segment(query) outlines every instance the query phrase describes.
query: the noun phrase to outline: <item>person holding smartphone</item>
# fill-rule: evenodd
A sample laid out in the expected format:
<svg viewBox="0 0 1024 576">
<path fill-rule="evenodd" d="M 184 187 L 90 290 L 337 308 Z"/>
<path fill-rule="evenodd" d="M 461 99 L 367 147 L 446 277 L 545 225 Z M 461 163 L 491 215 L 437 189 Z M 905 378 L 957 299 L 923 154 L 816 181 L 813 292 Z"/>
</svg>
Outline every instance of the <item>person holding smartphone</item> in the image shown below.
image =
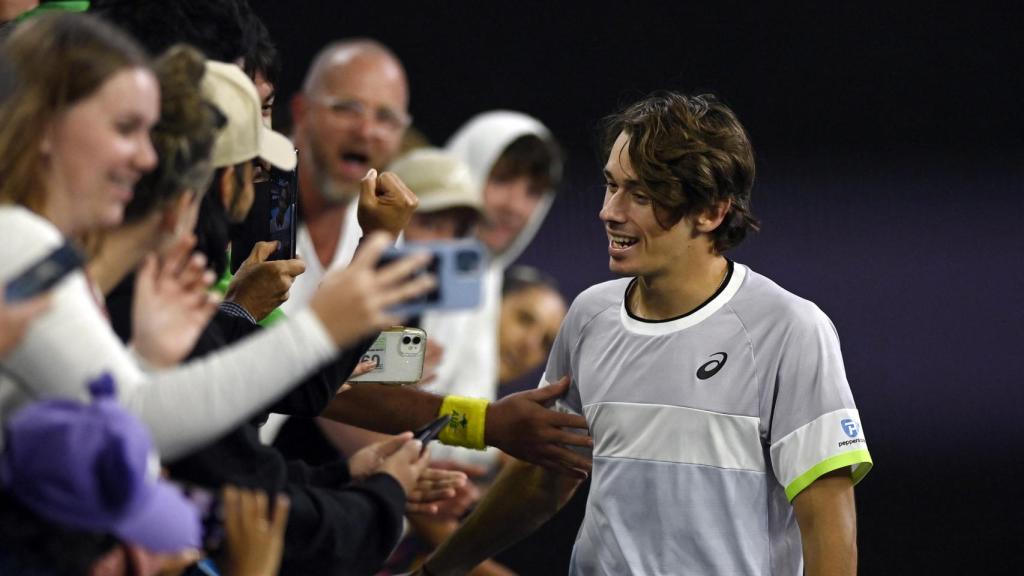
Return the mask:
<svg viewBox="0 0 1024 576">
<path fill-rule="evenodd" d="M 450 334 L 436 381 L 430 384 L 446 396 L 407 388 L 387 389 L 371 385 L 358 386 L 337 397 L 323 414 L 327 418 L 369 429 L 392 432 L 422 423 L 442 413 L 459 413 L 458 422 L 467 424 L 448 428 L 440 438 L 445 445 L 475 449 L 476 459 L 490 461 L 482 450 L 491 445 L 519 458 L 585 478 L 592 464 L 587 456 L 568 449 L 564 445 L 588 446 L 589 439 L 566 430 L 586 425 L 579 416 L 549 411 L 544 405 L 566 391 L 565 384 L 513 394 L 495 402 L 498 368 L 497 332 L 502 271 L 529 244 L 548 211 L 561 175 L 561 154 L 549 131 L 538 120 L 519 112 L 495 111 L 476 116 L 454 134 L 444 152 L 468 167 L 469 190 L 480 201 L 481 225 L 474 235 L 488 247 L 491 257 L 483 282 L 482 306 L 452 323 L 448 319 L 423 317 L 429 332 Z M 450 214 L 424 219 L 424 223 L 446 219 Z M 432 233 L 415 227 L 413 233 Z M 462 222 L 450 229 L 467 228 Z"/>
<path fill-rule="evenodd" d="M 300 204 L 303 220 L 297 239 L 298 251 L 308 266 L 291 287 L 290 298 L 282 307 L 286 313 L 300 309 L 316 290 L 320 276 L 328 270 L 347 266 L 364 228 L 373 227 L 398 232 L 405 228 L 416 205 L 415 197 L 399 193 L 394 174 L 378 173 L 399 154 L 401 138 L 409 125 L 407 79 L 400 61 L 388 47 L 367 39 L 333 42 L 318 53 L 305 76 L 302 92 L 292 101 L 296 145 L 300 150 L 299 175 Z M 561 428 L 583 426 L 581 418 L 548 410 L 544 404 L 566 390 L 561 386 L 516 394 L 494 403 L 452 395 L 445 397 L 404 387 L 390 387 L 365 384 L 336 396 L 321 416 L 389 434 L 416 427 L 437 417 L 444 406 L 461 401 L 471 405 L 475 420 L 472 439 L 462 438 L 461 443 L 481 449 L 488 443 L 520 457 L 585 477 L 591 464 L 587 458 L 563 447 L 562 443 L 589 444 L 588 440 Z M 486 150 L 500 156 L 503 146 L 529 133 L 548 134 L 537 121 L 503 123 Z M 260 430 L 265 442 L 273 442 L 282 423 L 272 420 Z M 530 218 L 523 239 L 531 238 L 541 219 Z M 560 174 L 561 161 L 549 155 L 551 174 Z M 546 206 L 552 194 L 543 186 L 543 201 L 532 206 Z M 496 157 L 489 154 L 482 169 L 489 171 Z M 493 375 L 496 368 L 485 361 L 482 367 Z M 460 444 L 459 440 L 441 436 L 445 444 Z M 502 175 L 521 175 L 518 169 L 503 171 Z M 482 378 L 490 386 L 497 386 L 492 377 Z M 486 328 L 481 327 L 483 341 L 488 338 Z M 496 282 L 490 292 L 497 299 Z M 547 209 L 531 212 L 540 217 Z M 488 313 L 497 314 L 496 303 Z M 488 172 L 477 182 L 482 186 Z M 516 192 L 530 192 L 520 186 Z"/>
<path fill-rule="evenodd" d="M 118 225 L 135 182 L 157 163 L 148 134 L 159 116 L 159 91 L 147 57 L 135 43 L 119 31 L 86 14 L 46 14 L 22 23 L 2 47 L 19 81 L 0 111 L 0 193 L 0 281 L 6 282 L 54 247 Z M 398 320 L 386 312 L 393 304 L 431 289 L 430 278 L 405 283 L 400 280 L 424 262 L 413 259 L 377 271 L 374 263 L 391 240 L 383 236 L 369 239 L 356 264 L 323 281 L 324 288 L 307 309 L 288 321 L 212 357 L 175 368 L 149 372 L 118 342 L 86 276 L 77 270 L 53 291 L 53 306 L 37 318 L 32 329 L 4 358 L 0 386 L 0 417 L 5 418 L 17 407 L 39 394 L 82 397 L 86 380 L 101 372 L 112 372 L 119 384 L 119 399 L 152 429 L 155 442 L 165 457 L 177 457 L 220 436 L 334 357 L 340 348 Z M 258 151 L 264 135 L 253 130 L 251 146 Z"/>
<path fill-rule="evenodd" d="M 254 423 L 243 422 L 212 443 L 182 457 L 167 458 L 167 466 L 173 478 L 209 486 L 243 485 L 289 496 L 293 509 L 288 518 L 283 558 L 285 572 L 369 571 L 382 560 L 398 537 L 407 495 L 414 498 L 425 462 L 408 436 L 397 435 L 367 449 L 348 466 L 310 467 L 283 459 L 279 453 L 259 443 Z M 241 218 L 251 200 L 251 177 L 236 178 L 237 159 L 258 154 L 246 132 L 259 124 L 259 101 L 251 81 L 234 65 L 205 61 L 197 52 L 174 49 L 157 66 L 168 97 L 204 97 L 228 118 L 213 143 L 212 159 L 203 209 L 208 220 L 224 223 L 233 216 Z M 271 407 L 280 410 L 280 404 L 315 405 L 317 397 L 329 398 L 352 369 L 359 354 L 347 349 Z M 221 310 L 212 323 L 204 328 L 195 347 L 187 351 L 192 359 L 210 355 L 261 330 L 251 321 L 232 322 Z M 173 159 L 190 132 L 180 133 L 195 122 L 194 114 L 201 114 L 205 107 L 183 101 L 171 107 L 154 133 L 160 157 Z M 155 195 L 164 178 L 175 180 L 172 163 L 157 167 L 157 177 L 140 182 L 139 200 Z M 108 300 L 113 322 L 122 325 L 136 324 L 140 317 L 128 318 L 135 306 L 114 296 Z M 114 245 L 137 250 L 139 242 L 124 244 L 125 231 L 119 229 L 113 236 Z M 181 78 L 172 70 L 192 70 L 198 62 L 199 75 Z M 132 200 L 128 212 L 142 211 Z M 143 217 L 143 226 L 154 218 Z"/>
</svg>

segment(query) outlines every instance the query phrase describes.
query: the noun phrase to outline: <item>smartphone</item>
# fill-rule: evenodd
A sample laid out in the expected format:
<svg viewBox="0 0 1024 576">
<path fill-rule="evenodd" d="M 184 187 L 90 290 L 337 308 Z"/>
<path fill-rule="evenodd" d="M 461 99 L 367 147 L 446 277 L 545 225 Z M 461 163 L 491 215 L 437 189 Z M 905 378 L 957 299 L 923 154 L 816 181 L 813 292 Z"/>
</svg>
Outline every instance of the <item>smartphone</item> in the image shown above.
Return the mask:
<svg viewBox="0 0 1024 576">
<path fill-rule="evenodd" d="M 406 327 L 395 327 L 382 332 L 362 357 L 362 361 L 373 360 L 377 363 L 373 371 L 353 379 L 352 382 L 367 382 L 398 385 L 416 384 L 421 378 L 426 347 L 427 333 L 421 329 Z"/>
<path fill-rule="evenodd" d="M 296 254 L 297 212 L 298 208 L 297 185 L 297 170 L 285 171 L 274 168 L 270 170 L 269 210 L 267 222 L 268 230 L 268 240 L 280 243 L 277 249 L 267 260 L 281 260 L 294 259 Z"/>
<path fill-rule="evenodd" d="M 421 454 L 425 451 L 428 443 L 436 438 L 444 428 L 451 421 L 451 414 L 445 414 L 421 428 L 414 431 L 414 439 L 421 441 L 423 446 Z"/>
<path fill-rule="evenodd" d="M 391 248 L 382 255 L 379 266 L 413 253 L 425 251 L 430 252 L 433 256 L 427 265 L 417 273 L 429 273 L 435 276 L 438 285 L 434 290 L 418 298 L 404 302 L 392 311 L 398 314 L 409 316 L 420 314 L 427 310 L 456 310 L 473 308 L 479 306 L 482 299 L 482 282 L 487 263 L 486 249 L 480 242 L 474 239 L 417 243 L 410 242 L 398 247 Z"/>
<path fill-rule="evenodd" d="M 226 534 L 224 524 L 224 516 L 223 503 L 219 493 L 193 484 L 176 482 L 170 482 L 180 489 L 182 493 L 198 511 L 201 523 L 203 550 L 210 556 L 217 556 L 225 544 Z"/>
<path fill-rule="evenodd" d="M 295 258 L 297 229 L 299 221 L 298 210 L 297 170 L 287 171 L 270 168 L 267 179 L 254 184 L 255 194 L 252 206 L 244 221 L 231 227 L 232 256 L 231 269 L 234 274 L 249 254 L 257 241 L 278 241 L 278 247 L 267 260 L 282 260 Z"/>
<path fill-rule="evenodd" d="M 6 284 L 4 288 L 4 294 L 5 302 L 10 303 L 29 299 L 50 289 L 71 272 L 83 266 L 83 259 L 79 252 L 69 244 L 64 244 L 30 266 Z"/>
</svg>

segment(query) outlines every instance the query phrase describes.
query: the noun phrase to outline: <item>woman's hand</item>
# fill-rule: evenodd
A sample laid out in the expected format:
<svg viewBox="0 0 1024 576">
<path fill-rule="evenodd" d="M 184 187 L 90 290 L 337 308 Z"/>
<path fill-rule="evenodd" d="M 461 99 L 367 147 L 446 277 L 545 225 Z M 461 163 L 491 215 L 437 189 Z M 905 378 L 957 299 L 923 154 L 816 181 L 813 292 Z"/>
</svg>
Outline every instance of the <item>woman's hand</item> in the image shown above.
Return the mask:
<svg viewBox="0 0 1024 576">
<path fill-rule="evenodd" d="M 147 256 L 136 278 L 132 314 L 133 346 L 138 354 L 154 367 L 174 366 L 187 356 L 217 309 L 218 297 L 207 292 L 215 280 L 214 274 L 205 268 L 206 260 L 202 254 L 190 254 L 196 238 L 190 235 L 175 242 L 160 259 L 154 254 Z"/>
</svg>

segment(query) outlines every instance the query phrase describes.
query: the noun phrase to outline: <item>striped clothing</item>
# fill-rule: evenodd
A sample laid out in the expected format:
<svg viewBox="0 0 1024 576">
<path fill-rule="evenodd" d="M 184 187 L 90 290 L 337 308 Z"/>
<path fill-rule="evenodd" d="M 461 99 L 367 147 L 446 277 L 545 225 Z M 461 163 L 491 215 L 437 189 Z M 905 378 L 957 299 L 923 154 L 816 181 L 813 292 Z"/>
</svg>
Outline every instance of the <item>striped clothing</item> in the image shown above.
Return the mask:
<svg viewBox="0 0 1024 576">
<path fill-rule="evenodd" d="M 801 575 L 803 567 L 800 536 L 790 501 L 821 474 L 849 465 L 857 482 L 872 466 L 843 366 L 837 335 L 829 319 L 812 303 L 795 296 L 745 267 L 730 262 L 729 275 L 717 293 L 694 312 L 671 320 L 650 323 L 632 316 L 623 303 L 630 279 L 610 281 L 587 289 L 573 304 L 553 347 L 544 378 L 550 383 L 569 373 L 574 380 L 559 409 L 585 415 L 594 441 L 593 480 L 586 514 L 572 554 L 572 575 L 651 575 L 700 574 Z"/>
</svg>

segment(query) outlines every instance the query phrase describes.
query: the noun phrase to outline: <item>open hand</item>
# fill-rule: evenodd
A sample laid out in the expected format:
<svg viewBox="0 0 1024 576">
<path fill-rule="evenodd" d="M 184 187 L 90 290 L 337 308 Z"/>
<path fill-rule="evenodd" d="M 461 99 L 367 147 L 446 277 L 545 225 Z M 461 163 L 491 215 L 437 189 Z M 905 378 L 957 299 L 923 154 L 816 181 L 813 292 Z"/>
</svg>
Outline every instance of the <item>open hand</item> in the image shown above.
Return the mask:
<svg viewBox="0 0 1024 576">
<path fill-rule="evenodd" d="M 591 448 L 593 444 L 590 436 L 572 432 L 565 428 L 588 428 L 584 416 L 562 413 L 549 409 L 545 406 L 565 394 L 569 386 L 570 378 L 566 376 L 550 386 L 512 394 L 490 404 L 487 409 L 485 439 L 487 444 L 499 448 L 512 456 L 558 472 L 565 473 L 578 478 L 587 478 L 592 467 L 592 459 L 569 449 L 565 445 Z"/>
<path fill-rule="evenodd" d="M 458 517 L 467 509 L 453 500 L 463 498 L 468 490 L 477 490 L 469 480 L 470 474 L 460 468 L 458 463 L 450 461 L 432 461 L 420 477 L 414 490 L 407 495 L 406 513 L 432 516 L 440 514 Z M 478 467 L 470 467 L 473 474 L 486 472 Z M 461 508 L 461 512 L 453 513 L 457 508 Z M 477 501 L 478 497 L 471 501 Z"/>
<path fill-rule="evenodd" d="M 154 253 L 147 256 L 136 278 L 132 311 L 133 345 L 139 355 L 155 367 L 173 366 L 183 360 L 193 348 L 199 336 L 215 313 L 219 297 L 208 292 L 215 279 L 213 273 L 207 270 L 205 255 L 190 253 L 196 238 L 190 235 L 175 242 L 160 259 Z"/>
<path fill-rule="evenodd" d="M 371 475 L 379 471 L 385 460 L 403 446 L 410 438 L 406 435 L 396 435 L 368 445 L 360 449 L 349 457 L 348 462 L 350 476 L 356 481 L 363 481 Z"/>
<path fill-rule="evenodd" d="M 450 474 L 458 474 L 467 480 L 451 485 L 452 491 L 451 496 L 435 499 L 434 501 L 424 500 L 413 501 L 411 495 L 407 500 L 407 513 L 434 516 L 454 520 L 461 518 L 468 510 L 480 500 L 482 492 L 473 479 L 481 478 L 488 472 L 485 467 L 463 463 L 453 460 L 435 460 L 430 463 L 421 480 L 429 474 L 438 475 L 443 473 Z"/>
</svg>

